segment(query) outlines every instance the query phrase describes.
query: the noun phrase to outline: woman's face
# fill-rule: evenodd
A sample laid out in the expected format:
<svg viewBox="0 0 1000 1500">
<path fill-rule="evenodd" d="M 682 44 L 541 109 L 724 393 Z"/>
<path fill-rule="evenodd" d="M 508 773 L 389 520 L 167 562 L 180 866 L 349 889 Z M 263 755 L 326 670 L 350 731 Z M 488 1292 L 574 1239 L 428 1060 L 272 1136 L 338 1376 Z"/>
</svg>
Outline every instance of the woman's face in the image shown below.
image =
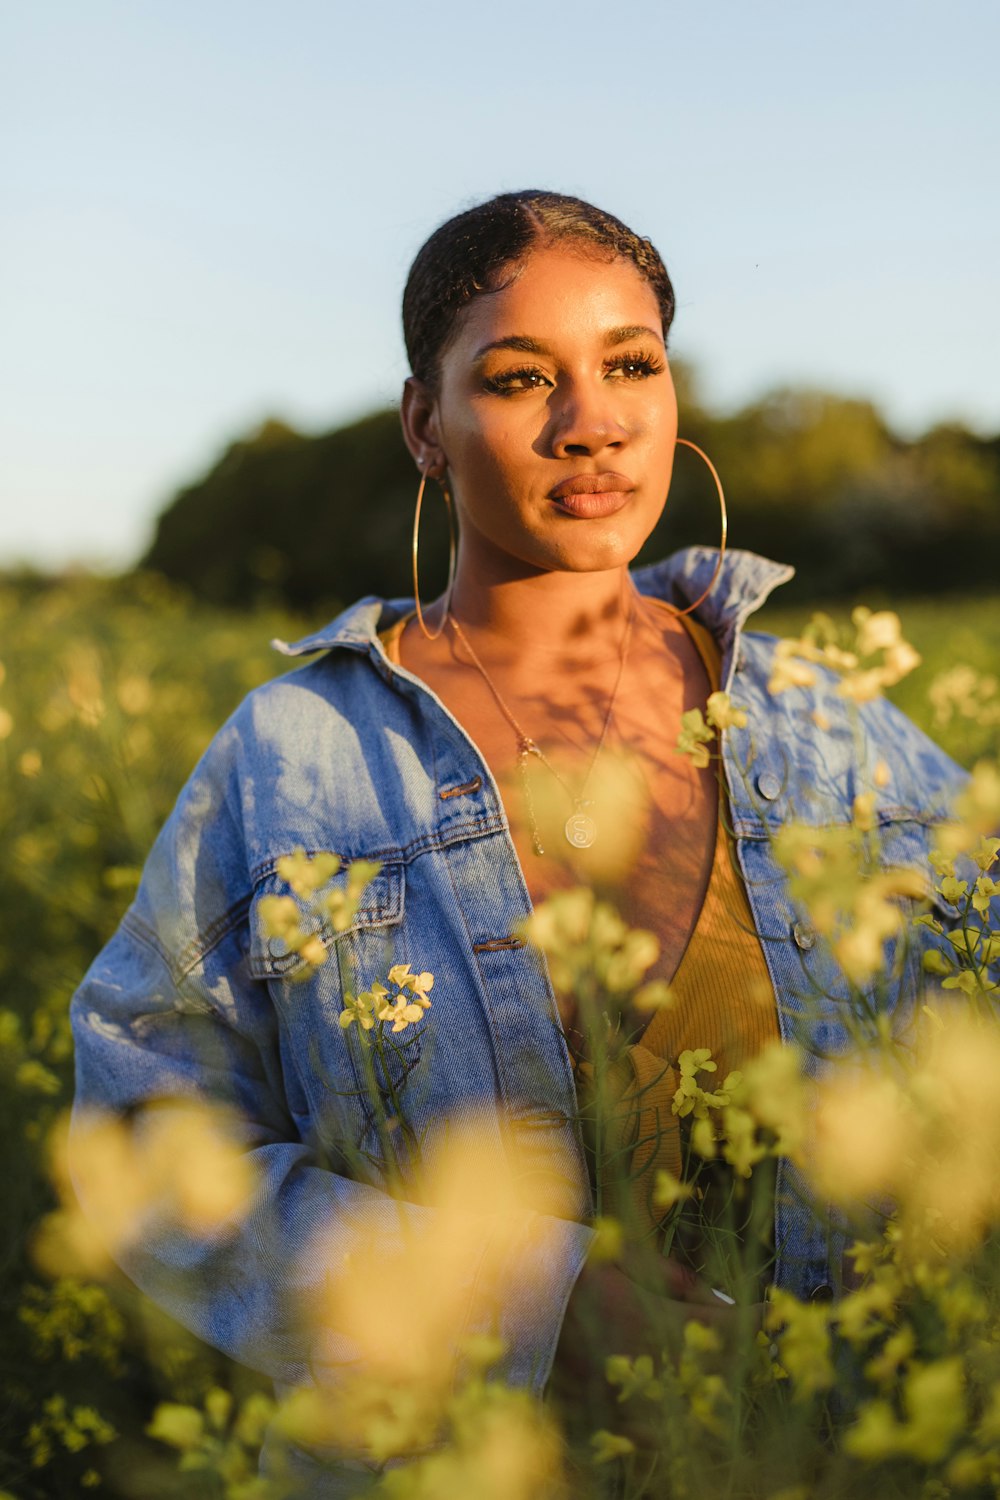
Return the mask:
<svg viewBox="0 0 1000 1500">
<path fill-rule="evenodd" d="M 463 557 L 509 573 L 533 569 L 588 572 L 625 566 L 634 558 L 660 516 L 670 481 L 677 428 L 676 400 L 663 342 L 659 307 L 653 290 L 627 259 L 599 259 L 565 246 L 532 251 L 508 287 L 472 300 L 442 358 L 440 383 L 427 431 L 434 434 L 445 457 L 461 520 Z"/>
</svg>

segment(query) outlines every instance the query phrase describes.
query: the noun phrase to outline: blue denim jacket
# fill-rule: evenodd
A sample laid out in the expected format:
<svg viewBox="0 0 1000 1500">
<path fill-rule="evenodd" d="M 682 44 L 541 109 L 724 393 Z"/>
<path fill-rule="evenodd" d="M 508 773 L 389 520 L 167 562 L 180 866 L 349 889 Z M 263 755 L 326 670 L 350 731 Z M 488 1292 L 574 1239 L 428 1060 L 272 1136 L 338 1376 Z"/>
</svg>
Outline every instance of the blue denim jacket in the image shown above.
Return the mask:
<svg viewBox="0 0 1000 1500">
<path fill-rule="evenodd" d="M 248 1218 L 228 1237 L 158 1231 L 125 1257 L 125 1267 L 144 1290 L 207 1341 L 286 1386 L 315 1376 L 315 1351 L 303 1350 L 292 1303 L 322 1281 L 323 1265 L 302 1265 L 298 1254 L 321 1225 L 333 1235 L 333 1255 L 350 1252 L 359 1209 L 382 1214 L 390 1236 L 398 1210 L 377 1186 L 338 1173 L 345 1144 L 363 1133 L 350 1038 L 337 1023 L 342 1007 L 340 965 L 332 961 L 290 984 L 298 960 L 266 937 L 258 915 L 261 897 L 280 889 L 275 861 L 299 847 L 382 864 L 348 932 L 325 932 L 366 983 L 400 960 L 433 971 L 432 1051 L 419 1083 L 403 1095 L 417 1131 L 469 1107 L 481 1111 L 483 1173 L 513 1150 L 570 1184 L 564 1212 L 546 1215 L 511 1253 L 501 1324 L 508 1380 L 541 1391 L 548 1377 L 566 1304 L 592 1239 L 587 1173 L 575 1120 L 573 1075 L 544 961 L 510 935 L 531 906 L 497 787 L 470 737 L 422 681 L 388 661 L 376 635 L 412 603 L 365 598 L 325 628 L 282 651 L 317 658 L 252 692 L 220 731 L 195 769 L 150 855 L 136 899 L 82 983 L 72 1006 L 77 1065 L 76 1112 L 95 1107 L 126 1114 L 151 1099 L 176 1094 L 226 1100 L 241 1110 L 262 1180 Z M 742 627 L 791 568 L 733 551 L 698 615 L 722 648 L 722 684 L 749 713 L 748 728 L 724 735 L 724 764 L 738 857 L 770 971 L 782 1036 L 796 1037 L 807 1015 L 811 1046 L 832 1053 L 847 1045 L 837 1003 L 844 986 L 787 891 L 769 837 L 790 816 L 818 823 L 845 821 L 878 760 L 892 773 L 876 808 L 887 862 L 926 871 L 929 826 L 941 818 L 964 773 L 884 700 L 861 708 L 861 763 L 847 707 L 830 682 L 772 697 L 766 691 L 773 639 Z M 780 1166 L 775 1206 L 776 1283 L 806 1297 L 840 1282 L 843 1243 L 785 1163 Z M 639 590 L 683 606 L 703 590 L 717 554 L 699 547 L 635 574 Z M 918 954 L 910 953 L 886 1008 L 904 1007 L 918 990 Z M 349 1349 L 328 1348 L 330 1379 Z M 468 1266 L 470 1300 L 477 1266 Z"/>
</svg>

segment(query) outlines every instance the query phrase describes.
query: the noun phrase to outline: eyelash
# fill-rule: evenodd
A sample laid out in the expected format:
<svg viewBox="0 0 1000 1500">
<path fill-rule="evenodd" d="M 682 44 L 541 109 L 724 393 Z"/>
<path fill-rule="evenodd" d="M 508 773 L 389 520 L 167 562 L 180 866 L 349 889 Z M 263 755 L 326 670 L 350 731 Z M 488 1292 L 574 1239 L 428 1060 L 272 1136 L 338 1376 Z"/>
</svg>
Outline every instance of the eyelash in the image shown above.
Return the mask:
<svg viewBox="0 0 1000 1500">
<path fill-rule="evenodd" d="M 604 367 L 606 371 L 635 366 L 636 372 L 627 376 L 628 380 L 640 380 L 663 372 L 664 364 L 653 355 L 643 352 L 622 352 L 606 362 Z M 524 390 L 538 389 L 537 385 L 518 387 L 511 383 L 517 380 L 537 376 L 548 379 L 537 366 L 524 366 L 484 378 L 483 385 L 487 391 L 500 395 L 516 394 Z"/>
</svg>

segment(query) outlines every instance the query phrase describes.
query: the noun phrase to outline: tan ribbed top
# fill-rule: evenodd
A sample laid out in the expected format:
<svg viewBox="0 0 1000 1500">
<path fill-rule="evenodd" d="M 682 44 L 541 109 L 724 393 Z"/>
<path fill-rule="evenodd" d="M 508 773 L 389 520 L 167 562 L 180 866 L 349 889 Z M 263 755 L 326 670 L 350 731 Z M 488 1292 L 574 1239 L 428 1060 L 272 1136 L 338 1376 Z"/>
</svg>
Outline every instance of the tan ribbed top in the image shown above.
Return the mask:
<svg viewBox="0 0 1000 1500">
<path fill-rule="evenodd" d="M 678 1085 L 677 1062 L 683 1050 L 709 1048 L 718 1065 L 716 1073 L 700 1075 L 705 1088 L 711 1089 L 779 1036 L 773 992 L 728 827 L 728 810 L 720 775 L 720 799 L 713 864 L 701 911 L 670 987 L 674 1004 L 656 1013 L 638 1036 L 614 1069 L 610 1085 L 618 1097 L 605 1151 L 631 1150 L 629 1196 L 640 1221 L 652 1227 L 661 1216 L 652 1208 L 651 1197 L 657 1167 L 680 1176 L 682 1157 L 680 1126 L 671 1106 Z M 713 691 L 720 687 L 721 657 L 712 635 L 688 617 L 681 618 L 705 666 Z M 400 664 L 399 639 L 406 622 L 405 617 L 379 635 L 390 661 Z M 577 1066 L 577 1083 L 584 1115 L 593 1072 L 585 1062 Z M 626 1211 L 609 1179 L 600 1206 L 605 1213 Z"/>
</svg>

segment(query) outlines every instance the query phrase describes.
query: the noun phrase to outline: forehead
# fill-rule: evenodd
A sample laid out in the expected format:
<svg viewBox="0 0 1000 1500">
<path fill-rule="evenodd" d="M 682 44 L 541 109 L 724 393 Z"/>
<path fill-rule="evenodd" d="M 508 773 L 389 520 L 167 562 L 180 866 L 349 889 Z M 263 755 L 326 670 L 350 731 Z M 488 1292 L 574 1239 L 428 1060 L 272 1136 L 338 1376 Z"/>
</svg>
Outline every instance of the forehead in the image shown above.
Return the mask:
<svg viewBox="0 0 1000 1500">
<path fill-rule="evenodd" d="M 515 266 L 499 291 L 474 297 L 460 318 L 451 349 L 466 356 L 486 342 L 515 335 L 528 336 L 554 345 L 560 341 L 603 339 L 608 330 L 630 325 L 644 325 L 659 333 L 663 325 L 656 293 L 631 262 L 623 258 L 594 254 L 572 247 L 556 246 L 535 250 Z"/>
</svg>

